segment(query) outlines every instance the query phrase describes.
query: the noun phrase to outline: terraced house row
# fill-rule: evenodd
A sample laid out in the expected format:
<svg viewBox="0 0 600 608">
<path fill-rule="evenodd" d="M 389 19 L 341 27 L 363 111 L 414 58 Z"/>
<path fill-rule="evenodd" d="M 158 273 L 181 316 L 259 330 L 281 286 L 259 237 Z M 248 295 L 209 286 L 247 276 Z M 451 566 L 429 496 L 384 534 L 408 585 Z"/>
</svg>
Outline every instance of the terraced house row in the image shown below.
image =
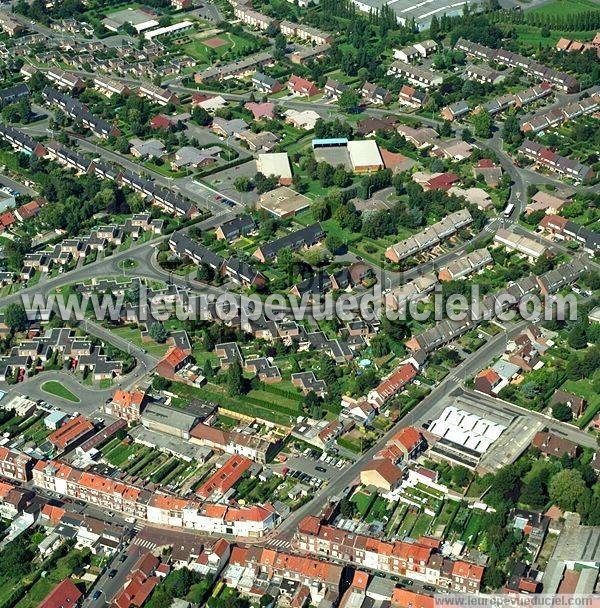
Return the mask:
<svg viewBox="0 0 600 608">
<path fill-rule="evenodd" d="M 275 526 L 278 517 L 273 506 L 267 503 L 263 505 L 247 505 L 238 507 L 179 498 L 158 492 L 153 492 L 103 476 L 79 470 L 59 461 L 38 460 L 32 468 L 32 479 L 35 486 L 71 498 L 84 501 L 107 510 L 117 511 L 127 516 L 144 520 L 156 524 L 196 530 L 214 534 L 228 534 L 244 537 L 261 537 Z"/>
<path fill-rule="evenodd" d="M 523 122 L 521 125 L 521 131 L 525 133 L 536 133 L 545 129 L 558 126 L 587 114 L 594 112 L 600 108 L 600 93 L 595 93 L 592 95 L 542 113 L 537 114 Z"/>
<path fill-rule="evenodd" d="M 515 68 L 521 68 L 525 74 L 533 78 L 551 83 L 560 90 L 570 93 L 580 90 L 580 83 L 572 76 L 566 73 L 548 67 L 534 60 L 513 52 L 501 48 L 495 49 L 473 42 L 463 38 L 459 38 L 455 45 L 455 48 L 464 52 L 471 56 L 490 61 L 494 61 Z"/>
<path fill-rule="evenodd" d="M 81 174 L 89 174 L 115 182 L 121 186 L 127 186 L 150 200 L 155 205 L 167 212 L 179 217 L 192 218 L 198 216 L 198 211 L 193 202 L 170 190 L 162 188 L 150 180 L 141 177 L 127 170 L 118 168 L 112 165 L 93 160 L 56 142 L 52 142 L 44 145 L 20 130 L 5 124 L 0 124 L 0 139 L 8 142 L 15 150 L 40 157 L 47 157 Z"/>
<path fill-rule="evenodd" d="M 509 93 L 495 98 L 476 107 L 474 112 L 485 111 L 492 115 L 494 115 L 511 107 L 521 108 L 548 96 L 552 93 L 552 87 L 548 82 L 544 82 L 539 85 L 529 88 L 514 94 Z"/>
<path fill-rule="evenodd" d="M 450 214 L 438 222 L 426 228 L 419 233 L 412 236 L 396 244 L 389 247 L 385 252 L 386 258 L 393 262 L 398 263 L 410 256 L 423 252 L 436 246 L 443 240 L 455 234 L 458 230 L 471 224 L 473 220 L 470 212 L 466 209 L 462 209 Z"/>
<path fill-rule="evenodd" d="M 504 311 L 514 306 L 527 294 L 540 293 L 544 295 L 556 293 L 561 288 L 576 281 L 587 268 L 586 263 L 580 259 L 575 259 L 571 262 L 563 263 L 555 269 L 538 276 L 530 275 L 508 284 L 506 288 L 495 293 L 486 295 L 479 304 L 479 309 L 459 320 L 446 319 L 439 322 L 434 326 L 415 335 L 406 342 L 407 349 L 413 353 L 421 351 L 428 354 L 455 340 L 470 330 L 478 326 L 483 320 L 494 318 L 499 311 Z"/>
<path fill-rule="evenodd" d="M 86 128 L 90 129 L 94 134 L 100 137 L 106 138 L 110 136 L 119 137 L 121 133 L 119 129 L 111 123 L 101 118 L 94 115 L 88 110 L 87 106 L 78 100 L 51 87 L 48 86 L 43 89 L 42 94 L 45 101 L 48 105 L 58 107 L 64 111 L 67 116 L 80 123 Z"/>
<path fill-rule="evenodd" d="M 400 541 L 388 542 L 362 535 L 351 533 L 321 522 L 317 517 L 307 516 L 300 523 L 294 541 L 297 549 L 314 555 L 326 557 L 336 562 L 347 563 L 381 572 L 404 576 L 458 592 L 465 593 L 477 593 L 480 589 L 485 567 L 460 560 L 455 560 L 442 556 L 438 551 L 441 542 L 431 538 L 423 537 L 413 542 Z"/>
<path fill-rule="evenodd" d="M 55 328 L 48 331 L 44 336 L 25 341 L 13 347 L 9 356 L 0 358 L 0 380 L 4 381 L 12 373 L 27 370 L 39 360 L 42 364 L 50 359 L 55 352 L 61 353 L 61 357 L 73 359 L 73 369 L 81 369 L 88 368 L 93 371 L 94 380 L 108 379 L 121 374 L 123 365 L 121 361 L 112 361 L 102 354 L 102 347 L 94 346 L 89 340 L 75 336 L 74 330 L 67 328 Z"/>
<path fill-rule="evenodd" d="M 518 152 L 531 159 L 537 164 L 542 166 L 556 173 L 569 177 L 578 182 L 583 182 L 591 180 L 595 174 L 593 168 L 578 161 L 558 154 L 549 148 L 531 140 L 526 139 L 519 148 Z"/>
</svg>

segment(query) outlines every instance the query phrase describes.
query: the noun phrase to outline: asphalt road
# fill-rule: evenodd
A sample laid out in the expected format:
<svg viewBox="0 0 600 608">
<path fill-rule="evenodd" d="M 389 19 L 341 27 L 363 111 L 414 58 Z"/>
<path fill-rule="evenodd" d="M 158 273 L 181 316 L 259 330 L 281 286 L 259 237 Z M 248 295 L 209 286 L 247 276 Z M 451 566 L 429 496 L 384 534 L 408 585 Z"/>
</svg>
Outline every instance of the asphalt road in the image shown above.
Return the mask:
<svg viewBox="0 0 600 608">
<path fill-rule="evenodd" d="M 30 187 L 21 182 L 15 180 L 3 174 L 0 174 L 0 184 L 18 192 L 19 193 L 26 194 L 32 196 L 37 196 L 38 193 Z"/>
<path fill-rule="evenodd" d="M 373 446 L 367 451 L 354 463 L 341 471 L 339 475 L 320 491 L 316 493 L 314 499 L 287 517 L 270 537 L 290 541 L 294 534 L 300 521 L 308 514 L 318 515 L 332 497 L 340 495 L 358 479 L 361 470 L 386 443 L 394 435 L 403 428 L 426 416 L 429 409 L 433 407 L 438 401 L 448 396 L 458 386 L 461 379 L 472 375 L 481 369 L 482 364 L 501 354 L 504 350 L 508 339 L 517 335 L 526 325 L 525 321 L 513 326 L 505 333 L 499 334 L 487 342 L 484 346 L 464 360 L 462 364 L 447 375 L 420 403 L 401 419 Z"/>
<path fill-rule="evenodd" d="M 150 176 L 154 182 L 164 187 L 177 192 L 191 200 L 200 207 L 214 213 L 219 213 L 230 210 L 228 206 L 216 199 L 217 191 L 204 186 L 198 182 L 193 183 L 199 184 L 199 188 L 190 188 L 190 184 L 193 178 L 189 177 L 183 178 L 170 178 L 149 169 L 119 154 L 106 149 L 84 139 L 77 139 L 80 148 L 114 164 L 121 166 L 138 175 Z"/>
</svg>

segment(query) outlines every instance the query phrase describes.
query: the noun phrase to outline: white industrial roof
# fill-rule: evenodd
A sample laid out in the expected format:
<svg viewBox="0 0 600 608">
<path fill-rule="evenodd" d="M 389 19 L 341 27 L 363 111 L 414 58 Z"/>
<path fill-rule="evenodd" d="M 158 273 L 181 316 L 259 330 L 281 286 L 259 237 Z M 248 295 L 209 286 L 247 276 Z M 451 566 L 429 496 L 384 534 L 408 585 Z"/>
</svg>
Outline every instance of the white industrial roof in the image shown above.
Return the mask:
<svg viewBox="0 0 600 608">
<path fill-rule="evenodd" d="M 358 140 L 354 141 L 348 141 L 347 148 L 353 168 L 354 167 L 371 166 L 383 165 L 382 158 L 376 141 L 372 140 Z"/>
<path fill-rule="evenodd" d="M 487 451 L 493 442 L 498 439 L 506 427 L 502 425 L 481 417 L 473 413 L 461 410 L 453 406 L 448 406 L 443 410 L 438 419 L 432 422 L 428 430 L 433 434 L 481 453 Z"/>
<path fill-rule="evenodd" d="M 267 177 L 271 176 L 275 176 L 279 178 L 292 178 L 292 173 L 287 153 L 266 153 L 258 155 L 258 168 L 261 173 Z"/>
</svg>

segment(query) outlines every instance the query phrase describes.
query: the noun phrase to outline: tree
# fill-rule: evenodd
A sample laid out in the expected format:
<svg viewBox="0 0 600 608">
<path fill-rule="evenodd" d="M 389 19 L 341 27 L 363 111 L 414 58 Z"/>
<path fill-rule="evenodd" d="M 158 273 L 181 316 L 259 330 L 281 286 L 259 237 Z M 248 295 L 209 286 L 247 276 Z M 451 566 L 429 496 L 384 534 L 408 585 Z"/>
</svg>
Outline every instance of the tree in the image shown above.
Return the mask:
<svg viewBox="0 0 600 608">
<path fill-rule="evenodd" d="M 516 143 L 522 138 L 519 121 L 517 117 L 513 114 L 509 114 L 506 118 L 503 126 L 502 135 L 503 139 L 510 143 Z"/>
<path fill-rule="evenodd" d="M 209 359 L 206 359 L 203 368 L 203 374 L 205 378 L 209 379 L 213 377 L 214 375 L 214 370 L 211 363 Z"/>
<path fill-rule="evenodd" d="M 338 167 L 335 171 L 333 175 L 333 184 L 340 188 L 344 188 L 352 184 L 352 179 L 350 175 L 345 170 L 343 167 Z"/>
<path fill-rule="evenodd" d="M 131 146 L 131 145 L 127 137 L 123 136 L 116 139 L 115 147 L 118 152 L 122 154 L 128 154 Z"/>
<path fill-rule="evenodd" d="M 483 111 L 473 116 L 473 123 L 475 134 L 478 137 L 486 139 L 491 137 L 492 131 L 493 122 L 491 116 L 487 112 Z"/>
<path fill-rule="evenodd" d="M 451 476 L 453 481 L 457 486 L 462 487 L 466 486 L 469 481 L 469 473 L 467 469 L 463 466 L 458 465 L 452 468 Z"/>
<path fill-rule="evenodd" d="M 311 209 L 313 216 L 316 221 L 325 221 L 331 217 L 331 212 L 328 204 L 325 199 L 318 199 L 311 204 Z"/>
<path fill-rule="evenodd" d="M 23 331 L 27 328 L 28 324 L 27 314 L 23 305 L 18 303 L 12 303 L 7 306 L 5 310 L 4 323 L 14 332 Z"/>
<path fill-rule="evenodd" d="M 234 185 L 235 189 L 239 192 L 247 192 L 251 190 L 253 185 L 249 177 L 242 176 L 234 179 Z"/>
<path fill-rule="evenodd" d="M 351 113 L 355 112 L 358 107 L 360 102 L 360 98 L 357 92 L 354 89 L 348 88 L 343 91 L 338 100 L 338 104 L 341 109 L 346 112 Z"/>
<path fill-rule="evenodd" d="M 568 422 L 573 419 L 573 415 L 572 411 L 568 405 L 564 403 L 556 403 L 552 408 L 552 414 L 554 418 L 560 421 L 564 422 Z"/>
<path fill-rule="evenodd" d="M 444 120 L 440 126 L 438 130 L 439 135 L 442 137 L 450 137 L 452 134 L 452 130 L 450 121 Z"/>
<path fill-rule="evenodd" d="M 331 254 L 335 254 L 343 248 L 345 244 L 341 237 L 335 234 L 331 234 L 326 237 L 325 244 L 327 248 Z"/>
<path fill-rule="evenodd" d="M 583 323 L 578 323 L 573 327 L 569 333 L 567 341 L 570 347 L 576 349 L 584 349 L 587 345 L 587 339 L 586 328 Z"/>
<path fill-rule="evenodd" d="M 152 339 L 158 343 L 164 343 L 168 336 L 168 332 L 164 326 L 161 322 L 156 322 L 151 325 L 149 329 L 149 334 Z"/>
<path fill-rule="evenodd" d="M 159 391 L 168 390 L 172 384 L 170 380 L 161 376 L 155 376 L 152 382 L 152 389 Z"/>
<path fill-rule="evenodd" d="M 520 501 L 529 506 L 535 509 L 540 509 L 544 507 L 548 499 L 547 491 L 543 482 L 539 475 L 536 475 L 523 486 L 520 496 Z"/>
<path fill-rule="evenodd" d="M 210 114 L 203 108 L 199 106 L 193 108 L 191 115 L 194 122 L 201 126 L 207 126 L 211 124 L 212 118 Z"/>
<path fill-rule="evenodd" d="M 589 492 L 587 488 L 580 472 L 574 469 L 564 469 L 555 475 L 551 480 L 549 486 L 549 496 L 561 509 L 569 511 L 574 511 L 579 501 L 585 498 Z"/>
<path fill-rule="evenodd" d="M 370 344 L 371 349 L 374 357 L 379 358 L 389 354 L 391 350 L 389 340 L 385 334 L 379 333 L 373 337 Z"/>
<path fill-rule="evenodd" d="M 289 275 L 292 273 L 293 269 L 294 260 L 294 256 L 292 251 L 290 247 L 285 247 L 278 252 L 277 257 L 277 265 L 281 268 Z"/>
<path fill-rule="evenodd" d="M 230 396 L 239 396 L 245 394 L 245 381 L 240 361 L 236 358 L 234 362 L 229 367 L 227 370 L 226 381 L 227 391 Z"/>
<path fill-rule="evenodd" d="M 304 400 L 304 410 L 309 414 L 311 418 L 316 419 L 320 419 L 322 415 L 321 403 L 320 399 L 313 390 L 309 391 Z"/>
</svg>

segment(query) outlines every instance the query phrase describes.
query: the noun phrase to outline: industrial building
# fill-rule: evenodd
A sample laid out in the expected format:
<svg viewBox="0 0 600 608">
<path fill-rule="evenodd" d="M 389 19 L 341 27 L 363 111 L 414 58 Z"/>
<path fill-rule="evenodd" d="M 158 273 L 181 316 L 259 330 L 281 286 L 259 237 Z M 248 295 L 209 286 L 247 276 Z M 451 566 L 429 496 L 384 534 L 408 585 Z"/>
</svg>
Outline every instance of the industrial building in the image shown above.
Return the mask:
<svg viewBox="0 0 600 608">
<path fill-rule="evenodd" d="M 451 405 L 446 407 L 438 418 L 432 422 L 428 429 L 429 434 L 440 438 L 430 449 L 430 456 L 452 462 L 473 469 L 477 466 L 481 457 L 501 435 L 505 431 L 506 426 L 462 409 Z"/>
<path fill-rule="evenodd" d="M 368 13 L 379 11 L 385 4 L 393 10 L 397 17 L 399 23 L 403 25 L 410 22 L 414 19 L 415 24 L 419 30 L 424 30 L 429 28 L 432 17 L 435 15 L 439 18 L 444 15 L 451 16 L 461 15 L 463 11 L 463 6 L 468 5 L 471 10 L 482 3 L 478 0 L 462 0 L 458 2 L 454 2 L 451 0 L 351 0 L 361 11 Z"/>
</svg>

